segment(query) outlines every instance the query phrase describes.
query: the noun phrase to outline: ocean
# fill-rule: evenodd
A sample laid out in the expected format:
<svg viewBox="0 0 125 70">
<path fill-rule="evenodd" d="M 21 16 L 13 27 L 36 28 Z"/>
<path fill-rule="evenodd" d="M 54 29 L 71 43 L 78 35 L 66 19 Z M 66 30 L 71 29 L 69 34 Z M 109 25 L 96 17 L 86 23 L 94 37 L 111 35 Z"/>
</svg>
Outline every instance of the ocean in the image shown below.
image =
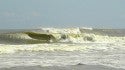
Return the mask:
<svg viewBox="0 0 125 70">
<path fill-rule="evenodd" d="M 101 29 L 87 28 L 84 27 L 80 28 L 49 28 L 29 29 L 14 29 L 4 30 L 0 30 L 0 66 L 1 70 L 3 69 L 1 68 L 9 68 L 23 66 L 28 66 L 26 67 L 32 66 L 51 67 L 61 67 L 77 65 L 89 65 L 87 66 L 91 68 L 91 64 L 93 66 L 100 65 L 118 69 L 121 70 L 121 69 L 125 69 L 125 29 Z M 74 69 L 77 70 L 81 70 L 79 69 Z"/>
</svg>

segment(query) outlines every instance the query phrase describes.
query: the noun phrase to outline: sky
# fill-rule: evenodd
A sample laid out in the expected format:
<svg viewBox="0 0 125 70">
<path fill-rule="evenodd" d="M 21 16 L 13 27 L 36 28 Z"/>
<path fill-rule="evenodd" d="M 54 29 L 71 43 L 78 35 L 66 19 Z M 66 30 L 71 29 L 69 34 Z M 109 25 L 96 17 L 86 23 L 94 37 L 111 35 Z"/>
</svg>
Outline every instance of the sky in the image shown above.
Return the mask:
<svg viewBox="0 0 125 70">
<path fill-rule="evenodd" d="M 27 28 L 46 27 L 55 27 L 59 28 L 70 27 L 85 27 L 104 28 L 125 28 L 125 0 L 0 0 L 0 29 L 20 29 Z"/>
</svg>

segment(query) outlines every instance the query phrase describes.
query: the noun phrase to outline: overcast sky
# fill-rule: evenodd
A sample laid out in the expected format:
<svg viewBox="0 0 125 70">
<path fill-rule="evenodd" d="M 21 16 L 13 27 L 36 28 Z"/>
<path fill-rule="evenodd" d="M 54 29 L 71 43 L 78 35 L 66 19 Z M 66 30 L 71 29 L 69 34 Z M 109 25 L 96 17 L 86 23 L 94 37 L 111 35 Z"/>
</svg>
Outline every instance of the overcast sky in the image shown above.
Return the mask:
<svg viewBox="0 0 125 70">
<path fill-rule="evenodd" d="M 27 28 L 44 27 L 86 27 L 105 28 L 125 28 L 125 0 L 0 0 L 0 29 L 15 28 Z"/>
</svg>

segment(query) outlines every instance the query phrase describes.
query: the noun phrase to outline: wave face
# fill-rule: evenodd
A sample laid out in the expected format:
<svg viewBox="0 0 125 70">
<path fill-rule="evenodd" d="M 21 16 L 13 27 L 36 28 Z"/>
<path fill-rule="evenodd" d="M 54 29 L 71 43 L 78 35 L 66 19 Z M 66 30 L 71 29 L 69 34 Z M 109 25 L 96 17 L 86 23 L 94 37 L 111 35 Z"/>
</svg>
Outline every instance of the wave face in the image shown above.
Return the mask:
<svg viewBox="0 0 125 70">
<path fill-rule="evenodd" d="M 7 44 L 28 44 L 43 43 L 54 43 L 58 42 L 62 43 L 60 42 L 67 43 L 100 43 L 98 42 L 103 43 L 105 42 L 109 43 L 120 42 L 124 43 L 125 41 L 125 30 L 121 30 L 109 29 L 101 29 L 79 28 L 69 28 L 65 29 L 49 28 L 42 28 L 42 29 L 27 31 L 19 32 L 3 33 L 0 34 L 0 43 Z"/>
</svg>

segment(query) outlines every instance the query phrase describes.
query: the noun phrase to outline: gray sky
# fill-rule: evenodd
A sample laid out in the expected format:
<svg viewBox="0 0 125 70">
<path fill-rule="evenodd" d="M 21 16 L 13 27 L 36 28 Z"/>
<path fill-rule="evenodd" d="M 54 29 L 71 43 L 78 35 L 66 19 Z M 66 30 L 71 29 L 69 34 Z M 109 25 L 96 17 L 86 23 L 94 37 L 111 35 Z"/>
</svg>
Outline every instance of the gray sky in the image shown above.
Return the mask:
<svg viewBox="0 0 125 70">
<path fill-rule="evenodd" d="M 125 28 L 125 0 L 0 0 L 0 29 L 13 28 L 27 28 L 44 27 L 87 27 L 106 28 Z"/>
</svg>

